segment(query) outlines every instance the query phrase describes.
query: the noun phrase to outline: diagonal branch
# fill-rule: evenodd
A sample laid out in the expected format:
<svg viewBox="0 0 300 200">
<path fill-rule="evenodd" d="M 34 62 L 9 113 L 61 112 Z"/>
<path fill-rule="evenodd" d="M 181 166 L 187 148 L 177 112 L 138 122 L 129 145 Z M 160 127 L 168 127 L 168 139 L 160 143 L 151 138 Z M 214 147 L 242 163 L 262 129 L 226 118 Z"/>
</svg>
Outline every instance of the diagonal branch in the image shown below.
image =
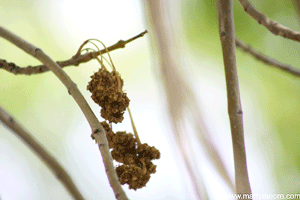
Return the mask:
<svg viewBox="0 0 300 200">
<path fill-rule="evenodd" d="M 29 134 L 29 132 L 23 128 L 21 124 L 20 124 L 2 108 L 0 106 L 0 121 L 10 129 L 26 143 L 44 162 L 47 166 L 47 167 L 51 169 L 52 172 L 65 187 L 68 191 L 73 197 L 73 198 L 78 200 L 82 200 L 84 199 L 82 195 L 78 189 L 77 188 L 69 174 L 67 172 L 51 154 Z"/>
<path fill-rule="evenodd" d="M 251 194 L 251 190 L 249 181 L 247 168 L 245 147 L 244 140 L 243 117 L 242 107 L 241 105 L 236 61 L 234 20 L 233 15 L 233 0 L 220 0 L 218 5 L 219 19 L 219 27 L 221 43 L 222 43 L 223 58 L 225 70 L 227 92 L 228 106 L 228 112 L 230 121 L 231 129 L 232 141 L 234 157 L 235 173 L 235 185 L 237 194 Z"/>
<path fill-rule="evenodd" d="M 295 41 L 300 42 L 300 33 L 282 25 L 279 23 L 270 19 L 265 15 L 261 13 L 247 0 L 239 0 L 240 3 L 243 7 L 245 11 L 246 12 L 260 24 L 261 24 L 266 27 L 269 31 L 276 35 L 279 35 L 285 38 L 287 38 Z"/>
<path fill-rule="evenodd" d="M 0 59 L 0 70 L 1 68 L 16 75 L 22 74 L 25 75 L 39 74 L 45 72 L 49 71 L 49 68 L 48 68 L 44 65 L 22 67 L 20 67 L 15 64 L 2 59 Z M 94 59 L 98 56 L 107 53 L 106 49 L 102 49 L 102 50 L 94 52 L 91 52 L 83 54 L 82 55 L 77 53 L 71 58 L 67 60 L 63 61 L 57 61 L 56 63 L 62 68 L 69 66 L 77 66 L 82 63 L 88 62 L 92 59 Z M 121 48 L 124 48 L 126 44 L 127 44 L 143 36 L 147 33 L 148 33 L 147 30 L 127 40 L 121 40 L 119 41 L 115 44 L 107 48 L 108 52 Z"/>
<path fill-rule="evenodd" d="M 292 66 L 285 64 L 282 63 L 261 53 L 248 45 L 247 45 L 242 41 L 237 38 L 236 39 L 236 46 L 240 48 L 244 51 L 250 54 L 257 59 L 273 67 L 277 68 L 295 76 L 300 76 L 300 69 L 292 67 Z"/>
<path fill-rule="evenodd" d="M 67 89 L 69 94 L 73 97 L 76 102 L 85 116 L 91 127 L 93 135 L 97 142 L 100 150 L 110 184 L 113 189 L 115 195 L 117 199 L 122 200 L 128 200 L 126 194 L 122 188 L 119 180 L 115 171 L 112 158 L 108 146 L 108 142 L 106 137 L 106 133 L 103 127 L 98 120 L 85 99 L 79 90 L 76 85 L 64 71 L 47 55 L 40 49 L 36 47 L 12 33 L 0 26 L 0 36 L 9 41 L 23 50 L 29 54 L 36 58 L 49 68 L 60 80 L 64 84 Z"/>
</svg>

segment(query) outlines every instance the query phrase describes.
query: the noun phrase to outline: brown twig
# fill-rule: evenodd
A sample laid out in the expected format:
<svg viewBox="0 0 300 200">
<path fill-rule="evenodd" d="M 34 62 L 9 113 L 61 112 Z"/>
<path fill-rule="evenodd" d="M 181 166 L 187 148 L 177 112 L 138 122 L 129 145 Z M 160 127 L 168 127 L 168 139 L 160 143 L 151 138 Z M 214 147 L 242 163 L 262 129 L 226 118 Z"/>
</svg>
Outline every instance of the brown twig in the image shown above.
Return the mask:
<svg viewBox="0 0 300 200">
<path fill-rule="evenodd" d="M 139 146 L 142 144 L 141 142 L 135 126 L 131 112 L 129 106 L 127 109 L 129 114 L 133 130 L 135 137 L 136 140 Z"/>
<path fill-rule="evenodd" d="M 19 122 L 9 114 L 2 108 L 0 106 L 0 121 L 10 129 L 26 143 L 44 162 L 47 166 L 52 172 L 58 180 L 62 182 L 62 183 L 68 191 L 73 197 L 73 198 L 78 200 L 82 200 L 84 199 L 82 195 L 78 189 L 77 188 L 69 174 L 67 172 L 59 163 L 42 145 L 37 142 L 35 138 L 31 136 L 27 130 L 25 130 Z"/>
<path fill-rule="evenodd" d="M 265 15 L 261 13 L 257 10 L 255 8 L 248 0 L 239 0 L 240 3 L 243 7 L 245 11 L 246 12 L 260 24 L 261 24 L 266 27 L 269 31 L 276 35 L 279 35 L 285 38 L 287 38 L 295 41 L 300 42 L 300 33 L 282 25 L 279 23 L 270 19 Z"/>
<path fill-rule="evenodd" d="M 250 54 L 257 59 L 273 67 L 277 68 L 295 76 L 300 76 L 300 69 L 295 68 L 289 65 L 285 64 L 282 63 L 261 53 L 256 50 L 243 42 L 237 38 L 236 39 L 236 46 L 240 48 L 244 51 Z"/>
<path fill-rule="evenodd" d="M 60 80 L 64 84 L 67 89 L 69 94 L 73 97 L 88 121 L 92 130 L 92 133 L 98 144 L 102 157 L 110 184 L 113 189 L 115 195 L 117 199 L 123 200 L 128 199 L 125 192 L 122 188 L 114 168 L 111 155 L 109 149 L 105 131 L 103 127 L 98 120 L 85 99 L 79 90 L 76 85 L 64 71 L 47 55 L 40 49 L 27 42 L 14 34 L 10 32 L 2 27 L 0 27 L 0 36 L 9 41 L 20 48 L 40 61 L 52 71 Z"/>
<path fill-rule="evenodd" d="M 62 68 L 69 66 L 77 66 L 82 63 L 88 62 L 92 59 L 94 59 L 98 56 L 117 49 L 126 47 L 125 46 L 125 45 L 134 40 L 143 36 L 147 33 L 147 30 L 127 40 L 121 40 L 119 41 L 115 44 L 111 46 L 106 49 L 103 49 L 99 51 L 86 53 L 82 55 L 81 55 L 79 50 L 72 58 L 64 61 L 57 61 L 56 63 Z M 2 59 L 0 59 L 0 70 L 1 68 L 16 75 L 22 74 L 25 75 L 39 74 L 45 72 L 49 71 L 49 69 L 44 65 L 22 67 L 20 67 L 15 64 Z M 82 44 L 83 45 L 86 43 Z"/>
<path fill-rule="evenodd" d="M 153 52 L 157 52 L 157 56 L 159 59 L 159 69 L 162 79 L 162 83 L 164 87 L 165 95 L 168 107 L 168 113 L 170 117 L 172 125 L 171 127 L 173 131 L 171 133 L 179 152 L 178 156 L 182 158 L 191 180 L 196 199 L 208 199 L 206 189 L 204 184 L 199 177 L 201 174 L 201 166 L 193 167 L 195 164 L 195 160 L 200 158 L 190 157 L 190 152 L 195 151 L 190 145 L 187 145 L 188 135 L 192 138 L 196 137 L 196 141 L 199 146 L 203 147 L 203 153 L 207 156 L 209 160 L 223 179 L 226 184 L 233 190 L 234 187 L 219 153 L 218 149 L 212 140 L 211 135 L 204 121 L 204 117 L 196 97 L 190 86 L 185 80 L 185 76 L 184 71 L 187 69 L 182 70 L 182 58 L 180 52 L 177 35 L 172 25 L 172 21 L 169 17 L 170 13 L 167 5 L 165 5 L 160 1 L 153 0 L 149 1 L 145 1 L 148 11 L 147 19 L 150 19 L 149 22 L 153 28 L 155 45 Z M 195 132 L 186 131 L 185 125 L 195 127 Z M 192 117 L 191 126 L 186 124 L 186 120 L 189 116 L 190 113 Z"/>
<path fill-rule="evenodd" d="M 238 77 L 236 64 L 235 39 L 234 21 L 233 14 L 233 0 L 220 0 L 218 12 L 219 12 L 219 25 L 220 37 L 222 45 L 223 56 L 225 71 L 227 92 L 228 106 L 228 111 L 230 120 L 232 140 L 234 157 L 235 171 L 235 181 L 236 193 L 241 194 L 251 194 L 251 190 L 248 175 L 246 159 L 245 146 L 244 141 L 243 118 L 242 108 L 240 100 Z"/>
</svg>

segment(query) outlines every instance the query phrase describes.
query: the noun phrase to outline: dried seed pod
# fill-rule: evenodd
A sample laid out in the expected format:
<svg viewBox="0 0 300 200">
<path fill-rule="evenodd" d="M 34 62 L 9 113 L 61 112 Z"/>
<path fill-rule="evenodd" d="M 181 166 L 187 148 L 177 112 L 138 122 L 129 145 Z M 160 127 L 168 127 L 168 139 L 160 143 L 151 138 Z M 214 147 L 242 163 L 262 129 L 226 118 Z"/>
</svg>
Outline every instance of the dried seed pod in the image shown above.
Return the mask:
<svg viewBox="0 0 300 200">
<path fill-rule="evenodd" d="M 121 183 L 122 184 L 128 184 L 130 189 L 136 190 L 145 186 L 150 179 L 151 175 L 152 174 L 156 173 L 156 168 L 157 166 L 152 163 L 151 160 L 160 158 L 160 152 L 154 147 L 150 146 L 146 143 L 139 145 L 138 146 L 137 141 L 133 134 L 119 131 L 115 133 L 112 130 L 110 125 L 105 121 L 101 122 L 101 123 L 106 132 L 107 137 L 110 149 L 112 149 L 111 154 L 113 159 L 118 162 L 124 164 L 119 166 L 115 169 Z"/>
<path fill-rule="evenodd" d="M 139 157 L 147 157 L 151 160 L 155 159 L 159 159 L 160 158 L 160 154 L 159 150 L 158 150 L 153 146 L 151 147 L 146 143 L 143 144 L 138 146 L 137 151 L 137 152 L 139 155 Z"/>
<path fill-rule="evenodd" d="M 127 94 L 122 92 L 123 81 L 119 75 L 116 71 L 109 72 L 105 67 L 101 67 L 95 74 L 91 76 L 92 80 L 88 83 L 87 89 L 92 93 L 91 97 L 98 105 L 102 107 L 101 114 L 102 117 L 110 122 L 119 123 L 117 122 L 122 122 L 124 118 L 123 115 L 126 109 L 129 105 L 129 99 L 127 96 Z"/>
<path fill-rule="evenodd" d="M 109 125 L 106 121 L 102 121 L 104 122 L 101 122 L 101 124 L 103 127 L 105 129 L 108 142 L 110 150 L 112 147 L 113 149 L 113 144 L 112 139 L 115 134 L 112 130 Z"/>
<path fill-rule="evenodd" d="M 127 133 L 124 131 L 125 132 L 118 131 L 113 138 L 113 142 L 114 142 L 119 145 L 126 146 L 128 148 L 134 148 L 136 144 L 136 141 L 134 137 L 131 133 Z"/>
<path fill-rule="evenodd" d="M 118 162 L 128 165 L 131 164 L 135 164 L 136 162 L 136 156 L 133 154 L 125 153 L 121 153 L 114 149 L 115 150 L 112 150 L 111 154 L 113 159 L 117 161 Z"/>
<path fill-rule="evenodd" d="M 129 105 L 129 98 L 128 98 L 126 93 L 122 93 L 117 91 L 108 91 L 107 95 L 102 98 L 103 99 L 100 103 L 102 107 L 101 113 L 101 117 L 102 117 L 110 122 L 119 123 L 117 122 L 122 122 L 124 118 L 123 116 L 126 109 Z"/>
<path fill-rule="evenodd" d="M 125 164 L 118 166 L 116 169 L 117 174 L 122 185 L 126 184 L 126 182 L 129 186 L 129 189 L 133 189 L 136 190 L 136 189 L 144 187 L 149 180 L 150 178 L 150 174 L 148 173 L 144 174 L 142 169 L 139 167 L 135 165 L 123 165 Z"/>
<path fill-rule="evenodd" d="M 128 154 L 130 154 L 134 156 L 136 156 L 136 141 L 132 134 L 128 134 L 125 132 L 118 132 L 113 136 L 112 140 L 112 144 L 113 148 L 112 154 L 114 154 L 119 157 L 124 157 Z"/>
</svg>

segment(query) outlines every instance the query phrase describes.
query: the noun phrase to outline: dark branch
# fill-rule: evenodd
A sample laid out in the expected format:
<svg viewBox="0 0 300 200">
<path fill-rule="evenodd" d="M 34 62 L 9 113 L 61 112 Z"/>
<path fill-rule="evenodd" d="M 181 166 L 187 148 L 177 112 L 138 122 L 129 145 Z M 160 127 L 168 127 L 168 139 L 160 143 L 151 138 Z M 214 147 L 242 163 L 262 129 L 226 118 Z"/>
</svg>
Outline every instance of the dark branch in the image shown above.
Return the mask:
<svg viewBox="0 0 300 200">
<path fill-rule="evenodd" d="M 83 200 L 84 198 L 76 186 L 72 179 L 68 173 L 51 153 L 46 150 L 28 131 L 24 129 L 22 125 L 8 113 L 0 106 L 0 122 L 1 122 L 14 133 L 22 139 L 40 158 L 47 166 L 58 179 L 58 180 L 62 182 L 62 183 L 68 191 L 73 197 L 75 199 L 79 200 Z"/>
<path fill-rule="evenodd" d="M 22 74 L 25 75 L 39 74 L 45 72 L 49 71 L 49 69 L 44 65 L 21 67 L 20 67 L 15 64 L 2 59 L 0 59 L 0 69 L 3 69 L 16 75 Z M 104 49 L 101 50 L 96 52 L 91 52 L 83 54 L 77 54 L 71 58 L 67 60 L 63 61 L 57 61 L 56 63 L 62 68 L 69 66 L 77 66 L 82 63 L 84 63 L 96 58 L 96 57 L 100 55 L 102 55 L 108 52 Z M 126 44 L 133 41 L 134 40 L 143 36 L 147 33 L 147 30 L 138 35 L 131 38 L 127 40 L 121 40 L 119 41 L 115 44 L 107 48 L 109 52 L 120 48 L 124 48 Z"/>
<path fill-rule="evenodd" d="M 282 63 L 261 53 L 254 49 L 248 45 L 247 45 L 240 40 L 236 38 L 236 46 L 240 48 L 244 51 L 250 54 L 257 59 L 269 65 L 284 71 L 295 76 L 300 76 L 300 69 L 298 69 L 289 65 L 285 64 Z"/>
<path fill-rule="evenodd" d="M 285 38 L 290 39 L 295 41 L 300 42 L 300 32 L 295 31 L 289 28 L 284 26 L 277 22 L 272 20 L 262 13 L 257 10 L 248 0 L 239 0 L 240 3 L 243 7 L 246 13 L 247 13 L 260 24 L 266 27 L 269 31 L 275 35 L 279 35 Z"/>
</svg>

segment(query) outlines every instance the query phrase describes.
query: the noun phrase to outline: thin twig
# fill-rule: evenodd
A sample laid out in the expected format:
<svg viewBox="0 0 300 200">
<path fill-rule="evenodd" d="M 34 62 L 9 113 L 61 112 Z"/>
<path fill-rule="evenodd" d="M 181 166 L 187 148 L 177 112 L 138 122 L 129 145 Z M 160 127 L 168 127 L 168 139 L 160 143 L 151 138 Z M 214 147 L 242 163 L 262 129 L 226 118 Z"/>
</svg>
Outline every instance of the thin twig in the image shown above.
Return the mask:
<svg viewBox="0 0 300 200">
<path fill-rule="evenodd" d="M 270 19 L 265 15 L 261 13 L 247 0 L 239 0 L 240 3 L 243 7 L 245 11 L 246 12 L 260 24 L 261 24 L 266 27 L 269 31 L 276 35 L 279 35 L 285 38 L 287 38 L 295 41 L 300 42 L 300 33 L 282 25 L 279 23 Z"/>
<path fill-rule="evenodd" d="M 78 200 L 82 200 L 84 199 L 82 195 L 74 183 L 72 179 L 65 169 L 64 169 L 51 153 L 46 150 L 42 145 L 38 143 L 34 137 L 30 135 L 30 133 L 22 127 L 22 125 L 2 108 L 0 106 L 0 121 L 10 129 L 26 143 L 44 162 L 47 166 L 52 172 L 58 180 L 62 182 L 62 183 L 68 191 L 73 197 L 73 198 Z"/>
<path fill-rule="evenodd" d="M 271 66 L 289 73 L 295 76 L 300 76 L 300 69 L 298 69 L 289 65 L 285 64 L 282 63 L 261 53 L 248 45 L 247 45 L 242 41 L 237 38 L 236 39 L 236 46 L 240 48 L 244 51 L 250 54 L 257 59 Z"/>
<path fill-rule="evenodd" d="M 133 130 L 136 140 L 139 146 L 141 145 L 141 142 L 135 126 L 132 115 L 131 114 L 130 108 L 128 107 L 127 109 L 129 114 Z"/>
<path fill-rule="evenodd" d="M 81 55 L 79 50 L 72 58 L 64 61 L 57 61 L 56 63 L 62 68 L 69 66 L 77 66 L 82 63 L 88 62 L 92 59 L 94 59 L 98 56 L 117 49 L 126 47 L 125 46 L 125 45 L 134 40 L 143 36 L 147 33 L 147 30 L 127 40 L 121 40 L 106 49 L 103 49 L 99 51 L 86 53 L 82 55 Z M 0 70 L 1 68 L 16 75 L 22 74 L 25 75 L 39 74 L 45 72 L 49 71 L 49 69 L 44 65 L 22 67 L 20 67 L 15 64 L 2 59 L 0 59 Z M 82 44 L 83 45 L 86 43 Z"/>
<path fill-rule="evenodd" d="M 251 190 L 248 176 L 246 158 L 244 139 L 243 120 L 242 105 L 241 107 L 239 88 L 237 69 L 236 65 L 235 38 L 234 22 L 233 13 L 233 0 L 220 0 L 218 12 L 219 12 L 219 25 L 220 37 L 222 45 L 223 56 L 225 71 L 227 92 L 228 104 L 228 111 L 230 120 L 232 140 L 234 157 L 235 171 L 235 181 L 236 193 L 241 194 L 251 194 Z"/>
<path fill-rule="evenodd" d="M 196 199 L 208 199 L 206 189 L 204 183 L 197 177 L 201 175 L 201 166 L 194 168 L 195 161 L 200 158 L 190 157 L 190 152 L 194 150 L 192 146 L 186 145 L 187 135 L 192 134 L 191 138 L 196 137 L 196 143 L 203 148 L 203 152 L 208 158 L 219 174 L 232 190 L 234 188 L 227 171 L 216 146 L 213 142 L 209 131 L 204 121 L 204 117 L 196 97 L 189 84 L 185 80 L 185 76 L 184 71 L 188 69 L 184 69 L 182 73 L 182 59 L 178 45 L 178 39 L 170 18 L 170 9 L 160 1 L 153 0 L 149 1 L 145 1 L 149 12 L 146 19 L 150 18 L 149 23 L 153 28 L 156 43 L 153 52 L 157 52 L 157 56 L 159 59 L 159 69 L 165 93 L 165 97 L 168 105 L 168 113 L 170 117 L 172 125 L 172 138 L 174 138 L 175 144 L 179 150 L 179 155 L 183 160 L 185 166 L 190 177 L 195 195 Z M 195 126 L 195 132 L 190 132 L 185 128 L 188 113 L 192 114 L 191 126 Z"/>
<path fill-rule="evenodd" d="M 92 130 L 92 133 L 98 144 L 102 157 L 110 184 L 113 189 L 115 195 L 117 199 L 126 200 L 128 199 L 125 192 L 122 188 L 114 168 L 113 162 L 108 146 L 108 142 L 106 137 L 106 133 L 103 127 L 98 120 L 85 99 L 79 90 L 76 85 L 64 71 L 47 55 L 40 49 L 27 42 L 14 34 L 10 32 L 2 27 L 0 27 L 0 36 L 4 38 L 20 48 L 40 61 L 52 71 L 60 80 L 64 84 L 68 91 L 68 92 L 74 99 L 82 111 L 89 123 Z"/>
</svg>

